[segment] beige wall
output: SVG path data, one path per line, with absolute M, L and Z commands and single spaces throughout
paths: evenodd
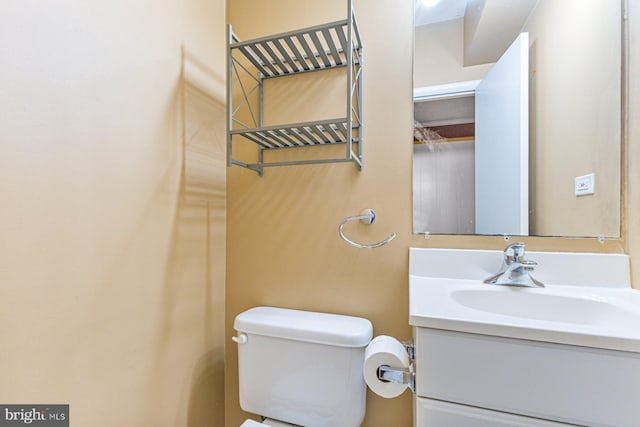
M 415 29 L 414 86 L 419 87 L 482 79 L 493 64 L 485 64 L 470 66 L 464 66 L 464 18 L 453 20 L 427 25 L 417 26 Z
M 412 130 L 412 1 L 381 0 L 375 3 L 356 1 L 355 8 L 364 46 L 364 120 L 365 124 L 364 171 L 358 172 L 354 164 L 335 164 L 268 168 L 263 177 L 239 167 L 228 169 L 227 315 L 227 337 L 233 335 L 233 318 L 243 310 L 259 305 L 267 305 L 347 314 L 366 317 L 372 321 L 375 334 L 388 334 L 407 339 L 411 334 L 408 324 L 407 243 L 411 235 L 411 145 Z M 303 2 L 296 0 L 236 0 L 228 3 L 228 19 L 242 40 L 345 18 L 347 1 Z M 408 393 L 395 400 L 386 400 L 369 393 L 365 426 L 409 426 L 412 414 L 411 397 Z M 355 240 L 378 241 L 394 231 L 400 236 L 391 244 L 373 251 L 361 250 L 348 246 L 338 238 L 337 226 L 345 216 L 357 214 L 365 207 L 375 208 L 378 218 L 372 227 L 348 226 L 347 231 Z M 227 347 L 226 390 L 226 426 L 238 426 L 248 415 L 239 410 L 237 381 L 237 348 L 231 344 Z M 321 116 L 332 110 L 314 96 L 305 103 L 297 103 L 295 109 L 283 100 L 280 106 L 289 115 L 304 116 L 297 109 L 313 112 L 317 103 L 321 102 Z
M 365 45 L 364 93 L 365 167 L 359 174 L 351 164 L 270 168 L 261 179 L 255 173 L 236 167 L 228 169 L 227 339 L 233 335 L 233 318 L 242 311 L 258 304 L 365 316 L 373 322 L 375 334 L 390 334 L 402 339 L 411 336 L 408 324 L 408 247 L 442 247 L 502 249 L 506 244 L 501 237 L 433 236 L 429 240 L 411 234 L 412 79 L 411 46 L 412 3 L 383 0 L 374 4 L 357 0 L 355 5 Z M 228 18 L 243 39 L 320 23 L 326 18 L 316 3 L 280 0 L 267 3 L 256 0 L 240 0 L 229 3 Z M 608 240 L 601 244 L 595 239 L 525 238 L 530 250 L 622 252 L 628 238 L 636 281 L 640 267 L 634 257 L 639 250 L 640 218 L 640 175 L 633 169 L 629 192 L 629 233 L 624 234 L 624 240 Z M 407 394 L 391 401 L 368 393 L 365 427 L 411 426 L 411 396 Z M 399 236 L 391 244 L 375 250 L 359 250 L 346 245 L 337 235 L 337 226 L 343 217 L 355 214 L 365 207 L 374 208 L 379 216 L 371 228 L 355 224 L 347 230 L 356 241 L 376 241 L 394 230 Z M 238 403 L 237 372 L 237 348 L 231 344 L 227 349 L 226 382 L 226 426 L 237 426 L 250 415 L 242 412 Z M 632 124 L 631 152 L 638 158 L 639 123 L 636 114 Z M 637 82 L 633 81 L 635 98 L 632 112 L 637 110 L 640 94 Z M 640 42 L 640 24 L 633 28 L 636 53 Z M 341 12 L 345 1 L 333 0 L 325 3 Z M 638 74 L 638 66 L 634 64 L 630 75 Z M 640 16 L 639 9 L 632 16 Z
M 223 340 L 225 232 L 224 104 L 224 1 L 134 0 L 36 2 L 31 0 L 10 0 L 0 3 L 0 195 L 0 296 L 0 403 L 70 403 L 72 426 L 221 426 L 223 417 Z

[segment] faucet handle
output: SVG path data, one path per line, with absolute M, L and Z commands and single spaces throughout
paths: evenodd
M 535 270 L 535 267 L 539 264 L 535 261 L 531 260 L 522 260 L 521 263 L 525 272 L 531 272 Z
M 510 264 L 514 262 L 520 262 L 524 260 L 525 252 L 525 243 L 521 242 L 517 242 L 519 243 L 514 243 L 507 246 L 504 251 L 504 257 L 505 263 Z

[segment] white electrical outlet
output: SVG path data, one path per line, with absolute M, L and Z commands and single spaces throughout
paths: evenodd
M 575 195 L 578 196 L 586 195 L 590 195 L 595 193 L 595 173 L 590 174 L 581 176 L 575 178 Z

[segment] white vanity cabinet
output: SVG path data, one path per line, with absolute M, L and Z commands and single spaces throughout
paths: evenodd
M 572 426 L 607 427 L 640 427 L 640 291 L 631 288 L 629 262 L 627 255 L 551 252 L 526 252 L 526 258 L 538 262 L 534 275 L 545 287 L 499 286 L 485 283 L 483 279 L 497 272 L 507 255 L 505 251 L 410 248 L 409 322 L 413 329 L 414 343 L 415 427 Z
M 414 331 L 415 347 L 416 396 L 414 427 L 562 426 L 566 425 L 631 427 L 640 424 L 640 406 L 637 399 L 640 394 L 640 354 L 636 353 L 541 342 L 428 328 L 416 327 Z

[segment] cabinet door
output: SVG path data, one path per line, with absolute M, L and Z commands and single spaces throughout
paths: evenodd
M 626 352 L 523 340 L 425 328 L 415 328 L 415 364 L 417 396 L 536 418 L 594 427 L 640 427 L 640 406 L 637 401 L 640 394 L 640 353 Z
M 462 405 L 441 401 L 422 398 L 416 398 L 415 402 L 416 408 L 415 427 L 531 427 L 551 427 L 576 426 L 567 424 L 526 417 Z

